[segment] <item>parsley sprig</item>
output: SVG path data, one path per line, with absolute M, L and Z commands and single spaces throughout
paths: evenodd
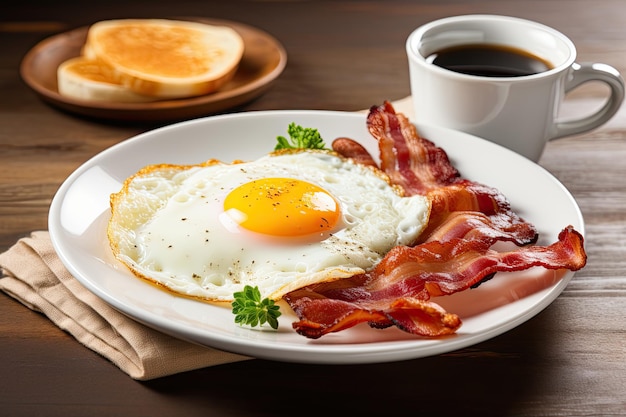
M 232 313 L 235 314 L 235 323 L 242 325 L 249 325 L 253 327 L 267 323 L 274 329 L 278 329 L 278 317 L 282 314 L 279 310 L 279 306 L 275 305 L 274 301 L 267 298 L 261 300 L 261 295 L 258 287 L 254 287 L 246 285 L 242 291 L 234 293 L 234 300 L 232 303 Z
M 283 136 L 277 136 L 277 143 L 274 150 L 289 149 L 319 149 L 323 150 L 326 149 L 324 141 L 316 128 L 309 128 L 303 127 L 293 122 L 288 125 L 287 132 L 289 136 L 289 139 Z

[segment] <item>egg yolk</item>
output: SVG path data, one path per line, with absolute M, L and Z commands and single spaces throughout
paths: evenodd
M 224 201 L 224 211 L 234 210 L 239 224 L 248 230 L 269 235 L 280 236 L 301 236 L 328 231 L 334 227 L 340 218 L 340 209 L 338 203 L 328 192 L 316 185 L 300 180 L 288 178 L 264 178 L 243 184 L 231 191 Z

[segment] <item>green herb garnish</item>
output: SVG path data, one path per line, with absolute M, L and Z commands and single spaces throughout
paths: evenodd
M 291 122 L 288 127 L 287 132 L 290 138 L 289 140 L 283 136 L 278 136 L 277 139 L 278 142 L 274 150 L 289 149 L 318 149 L 325 150 L 325 144 L 318 130 L 314 128 L 306 128 L 296 124 L 297 123 Z
M 234 293 L 234 300 L 232 303 L 232 311 L 235 315 L 235 323 L 242 325 L 261 326 L 267 322 L 273 329 L 278 329 L 278 317 L 282 314 L 279 310 L 279 306 L 275 305 L 274 301 L 267 298 L 261 300 L 261 295 L 258 287 L 253 287 L 246 285 L 242 291 Z

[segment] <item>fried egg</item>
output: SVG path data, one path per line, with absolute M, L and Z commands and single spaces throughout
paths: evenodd
M 355 163 L 330 152 L 306 151 L 270 154 L 253 161 L 230 164 L 216 161 L 191 166 L 157 165 L 146 167 L 127 179 L 120 192 L 111 196 L 111 216 L 107 232 L 111 247 L 116 257 L 136 275 L 182 295 L 213 301 L 233 301 L 233 294 L 248 285 L 258 287 L 263 298 L 278 300 L 286 293 L 311 284 L 339 279 L 363 273 L 377 264 L 392 247 L 413 243 L 427 224 L 431 203 L 423 196 L 404 197 L 381 171 Z

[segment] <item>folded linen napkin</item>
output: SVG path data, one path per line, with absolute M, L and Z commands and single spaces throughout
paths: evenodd
M 171 337 L 134 321 L 111 307 L 84 287 L 69 273 L 55 253 L 47 231 L 35 231 L 29 236 L 21 239 L 7 251 L 0 255 L 0 267 L 2 274 L 0 281 L 0 289 L 33 310 L 43 313 L 56 325 L 70 334 L 83 344 L 108 359 L 131 377 L 138 380 L 147 380 L 205 367 L 250 359 L 249 357 L 200 346 Z M 392 103 L 396 110 L 412 118 L 411 100 L 407 97 Z
M 47 231 L 35 231 L 30 236 L 21 239 L 6 252 L 0 254 L 0 265 L 2 269 L 0 289 L 33 310 L 43 313 L 58 326 L 69 333 L 86 346 L 108 359 L 133 378 L 139 380 L 147 380 L 195 369 L 248 359 L 248 357 L 197 345 L 171 337 L 134 321 L 111 307 L 84 287 L 67 271 L 54 251 Z

